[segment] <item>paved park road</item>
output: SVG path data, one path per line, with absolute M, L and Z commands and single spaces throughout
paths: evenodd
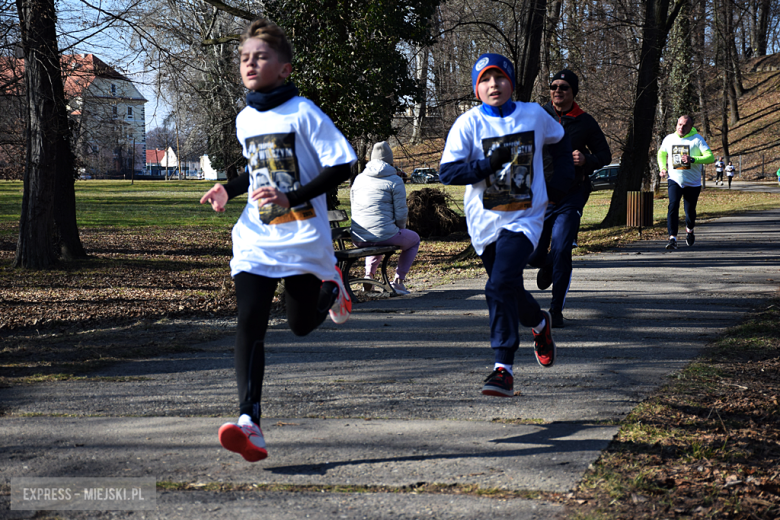
M 777 292 L 780 281 L 780 210 L 724 218 L 700 225 L 695 246 L 667 252 L 662 241 L 641 241 L 616 252 L 575 259 L 574 278 L 566 309 L 566 328 L 554 330 L 559 359 L 553 368 L 543 369 L 534 360 L 530 334 L 516 357 L 515 374 L 517 397 L 505 399 L 481 396 L 480 389 L 492 366 L 483 278 L 464 281 L 403 297 L 360 304 L 348 323 L 340 327 L 329 322 L 306 338 L 296 338 L 282 326 L 270 330 L 263 424 L 270 458 L 253 465 L 220 448 L 215 432 L 224 421 L 236 419 L 231 338 L 198 346 L 197 352 L 121 364 L 95 376 L 139 376 L 126 382 L 88 380 L 3 389 L 0 396 L 8 413 L 0 423 L 0 477 L 7 486 L 11 478 L 40 476 L 153 477 L 159 481 L 381 486 L 413 486 L 420 483 L 469 484 L 509 490 L 567 491 L 573 488 L 617 432 L 616 423 L 664 381 L 686 365 L 720 331 L 737 323 L 744 312 Z M 467 496 L 418 494 L 158 491 L 157 511 L 143 513 L 145 518 L 199 518 L 492 519 L 561 518 L 560 505 L 523 499 L 504 500 Z M 551 293 L 536 290 L 535 270 L 528 270 L 525 281 L 545 307 Z M 7 493 L 0 504 L 0 517 L 30 517 L 32 512 L 8 510 Z M 63 518 L 92 518 L 96 513 L 62 513 Z M 139 513 L 103 513 L 104 517 L 137 518 Z

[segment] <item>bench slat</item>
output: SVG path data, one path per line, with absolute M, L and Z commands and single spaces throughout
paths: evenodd
M 390 283 L 386 269 L 391 255 L 402 248 L 398 246 L 375 246 L 346 248 L 345 241 L 352 241 L 350 226 L 341 227 L 339 224 L 350 220 L 345 210 L 329 210 L 328 215 L 331 226 L 331 235 L 334 243 L 335 255 L 344 276 L 347 280 L 346 287 L 351 296 L 354 296 L 350 284 L 367 283 L 381 287 L 392 295 L 398 295 Z M 380 270 L 382 277 L 382 283 L 368 279 L 351 277 L 348 272 L 357 260 L 370 256 L 384 256 Z
M 343 250 L 336 250 L 335 253 L 337 258 L 351 259 L 372 256 L 376 256 L 391 252 L 395 252 L 397 250 L 397 246 L 377 246 L 373 247 L 359 248 Z

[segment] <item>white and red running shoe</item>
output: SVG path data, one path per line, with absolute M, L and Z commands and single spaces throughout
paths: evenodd
M 352 309 L 352 303 L 344 284 L 343 275 L 339 267 L 335 266 L 336 273 L 337 275 L 333 281 L 338 285 L 339 292 L 338 297 L 329 311 L 330 316 L 333 322 L 337 324 L 343 324 L 348 320 Z
M 232 423 L 226 423 L 219 430 L 218 434 L 221 445 L 228 450 L 240 454 L 249 462 L 256 462 L 265 459 L 268 454 L 265 444 L 263 433 L 259 426 L 252 422 L 249 416 L 245 414 L 239 418 L 238 424 Z

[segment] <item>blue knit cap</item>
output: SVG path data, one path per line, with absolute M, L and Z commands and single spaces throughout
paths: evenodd
M 472 85 L 474 93 L 478 98 L 477 86 L 483 73 L 491 68 L 495 68 L 499 70 L 511 81 L 513 91 L 515 88 L 515 75 L 513 66 L 510 60 L 502 55 L 493 53 L 485 53 L 479 57 L 472 68 Z

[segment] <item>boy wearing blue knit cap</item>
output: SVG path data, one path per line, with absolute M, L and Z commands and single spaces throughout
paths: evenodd
M 485 395 L 508 397 L 514 395 L 512 365 L 520 343 L 519 324 L 532 329 L 534 351 L 537 362 L 543 367 L 552 367 L 556 357 L 556 346 L 552 338 L 550 316 L 523 287 L 523 267 L 539 241 L 547 203 L 564 193 L 574 178 L 572 151 L 561 125 L 551 118 L 535 103 L 516 102 L 511 99 L 515 86 L 514 69 L 509 59 L 499 54 L 488 53 L 480 56 L 472 68 L 473 91 L 482 104 L 461 115 L 450 130 L 441 161 L 440 178 L 444 184 L 467 185 L 464 202 L 469 234 L 488 274 L 485 291 L 490 317 L 490 344 L 494 351 L 494 369 L 485 381 L 482 391 Z M 555 164 L 555 178 L 551 184 L 559 188 L 548 194 L 543 171 L 542 147 L 547 144 Z

